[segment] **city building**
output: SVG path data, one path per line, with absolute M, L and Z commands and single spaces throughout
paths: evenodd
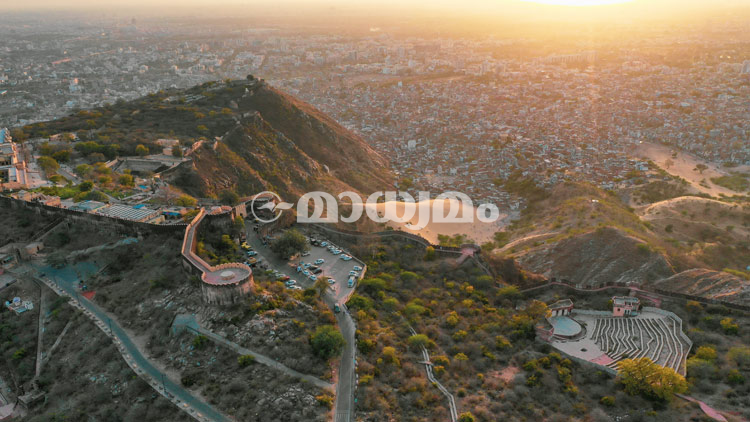
M 0 128 L 0 191 L 14 189 L 19 189 L 25 187 L 27 183 L 26 164 L 19 152 L 17 146 L 13 141 L 7 128 Z

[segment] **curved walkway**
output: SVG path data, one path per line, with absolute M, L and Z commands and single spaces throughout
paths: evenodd
M 95 304 L 76 292 L 72 281 L 57 283 L 57 284 L 46 278 L 39 279 L 59 295 L 68 296 L 72 299 L 70 304 L 82 310 L 106 335 L 110 336 L 126 362 L 137 374 L 163 395 L 169 399 L 181 409 L 197 420 L 204 422 L 212 421 L 217 422 L 228 422 L 234 419 L 225 415 L 207 403 L 197 398 L 184 388 L 172 381 L 152 363 L 142 352 L 121 326 L 105 312 Z
M 243 347 L 209 330 L 202 327 L 196 323 L 189 323 L 182 326 L 197 334 L 203 335 L 215 342 L 223 345 L 242 355 L 250 355 L 254 357 L 257 362 L 282 372 L 289 376 L 303 380 L 323 389 L 332 389 L 335 385 L 310 375 L 304 374 L 288 367 L 273 359 L 262 354 Z

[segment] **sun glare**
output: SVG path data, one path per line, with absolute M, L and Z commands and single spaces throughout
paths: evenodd
M 537 3 L 552 5 L 569 6 L 593 6 L 615 4 L 631 2 L 633 0 L 524 0 L 522 1 Z

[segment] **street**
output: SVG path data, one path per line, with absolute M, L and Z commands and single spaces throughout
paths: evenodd
M 208 404 L 198 399 L 181 386 L 173 382 L 152 364 L 141 352 L 121 326 L 104 311 L 95 304 L 78 293 L 75 286 L 79 279 L 74 271 L 58 271 L 50 267 L 39 267 L 38 269 L 45 273 L 48 279 L 73 298 L 79 302 L 81 306 L 107 325 L 111 330 L 113 335 L 124 347 L 135 363 L 135 365 L 153 379 L 161 382 L 168 393 L 194 409 L 203 416 L 218 422 L 230 421 L 227 417 Z
M 332 309 L 336 303 L 341 306 L 342 312 L 336 314 L 337 323 L 346 341 L 341 360 L 336 387 L 335 422 L 348 422 L 353 419 L 354 406 L 355 370 L 356 349 L 355 344 L 355 324 L 347 309 L 344 305 L 357 286 L 351 288 L 346 285 L 350 271 L 356 266 L 364 267 L 363 263 L 356 259 L 345 261 L 330 252 L 324 247 L 310 245 L 310 255 L 293 260 L 287 261 L 279 258 L 271 251 L 269 246 L 263 244 L 257 234 L 248 226 L 247 231 L 247 241 L 258 254 L 257 258 L 268 263 L 270 269 L 277 270 L 297 281 L 297 285 L 303 288 L 312 287 L 314 282 L 302 274 L 296 272 L 296 267 L 300 261 L 312 263 L 319 259 L 325 259 L 324 263 L 318 266 L 324 271 L 318 276 L 326 276 L 334 278 L 336 282 L 332 285 L 335 291 L 328 287 L 323 298 L 326 304 Z M 255 271 L 263 271 L 256 267 Z

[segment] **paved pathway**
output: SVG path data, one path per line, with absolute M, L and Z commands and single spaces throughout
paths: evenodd
M 310 375 L 304 374 L 290 368 L 271 358 L 259 353 L 243 347 L 213 332 L 202 327 L 196 323 L 188 323 L 183 325 L 192 331 L 203 335 L 214 341 L 227 347 L 242 355 L 250 355 L 254 357 L 257 362 L 282 372 L 292 377 L 301 379 L 321 388 L 328 389 L 332 389 L 334 385 L 325 381 Z
M 427 377 L 430 382 L 438 388 L 448 401 L 449 405 L 449 411 L 452 422 L 457 422 L 458 416 L 454 396 L 434 377 L 432 365 L 429 354 L 424 346 L 421 346 L 421 351 L 423 356 Z M 416 331 L 410 326 L 409 328 L 411 335 L 417 335 Z
M 39 279 L 60 295 L 66 295 L 76 299 L 70 303 L 83 310 L 85 315 L 92 319 L 102 331 L 111 336 L 116 346 L 129 366 L 155 389 L 166 396 L 182 410 L 186 412 L 199 421 L 227 422 L 233 420 L 205 402 L 194 396 L 181 386 L 172 381 L 151 362 L 141 351 L 135 343 L 120 325 L 98 306 L 81 295 L 75 290 L 74 285 L 79 279 L 67 277 L 57 277 L 54 282 L 49 279 Z
M 356 326 L 346 306 L 341 306 L 342 310 L 336 317 L 339 328 L 346 341 L 342 355 L 338 373 L 338 380 L 336 384 L 336 398 L 334 408 L 334 422 L 348 422 L 354 420 L 354 409 L 355 401 L 354 394 L 356 387 L 356 344 L 355 340 Z M 247 241 L 268 264 L 269 268 L 277 270 L 283 273 L 294 274 L 292 267 L 285 261 L 273 254 L 268 246 L 263 245 L 256 232 L 247 227 Z M 355 289 L 346 287 L 346 278 L 338 276 L 337 281 L 337 291 L 333 293 L 327 289 L 323 297 L 324 302 L 332 309 L 336 303 L 344 305 Z M 327 259 L 328 265 L 340 259 L 331 254 Z M 353 260 L 346 265 L 357 265 L 357 261 Z M 311 262 L 311 256 L 304 259 Z

